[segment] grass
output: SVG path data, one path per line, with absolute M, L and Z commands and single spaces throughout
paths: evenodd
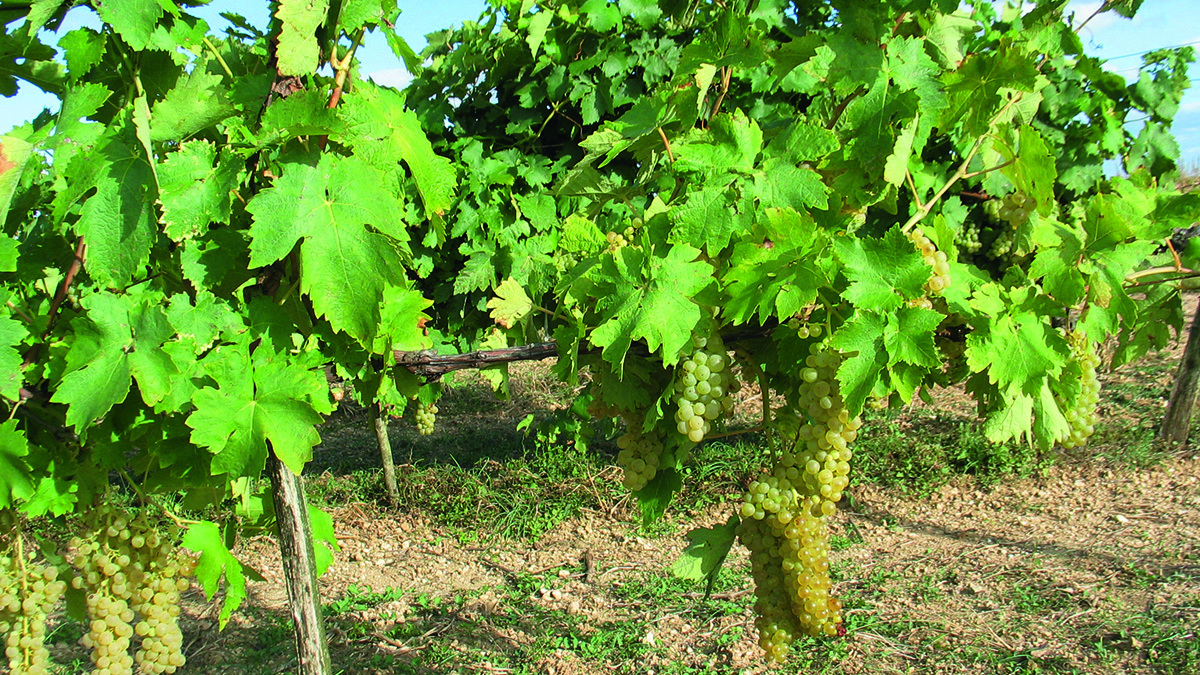
M 353 586 L 325 606 L 343 672 L 428 673 L 488 669 L 510 673 L 570 672 L 575 662 L 616 672 L 645 672 L 649 662 L 661 673 L 730 672 L 718 660 L 745 641 L 752 596 L 744 596 L 749 574 L 743 558 L 730 559 L 708 598 L 699 584 L 674 579 L 661 568 L 608 578 L 602 590 L 614 609 L 600 617 L 543 600 L 541 589 L 566 588 L 553 571 L 513 574 L 505 583 L 461 594 Z M 624 508 L 613 444 L 601 434 L 583 434 L 577 444 L 552 436 L 516 432 L 517 422 L 531 412 L 544 422 L 567 402 L 569 393 L 537 373 L 527 381 L 514 377 L 515 402 L 498 400 L 482 382 L 467 380 L 446 389 L 436 435 L 418 438 L 407 421 L 393 422 L 392 431 L 402 493 L 398 510 L 418 515 L 461 543 L 504 539 L 534 542 L 562 522 L 586 510 L 614 515 Z M 1169 377 L 1174 364 L 1163 361 L 1140 364 L 1105 389 L 1106 418 L 1085 453 L 1061 455 L 1020 444 L 991 445 L 968 416 L 946 408 L 872 412 L 855 447 L 854 480 L 921 498 L 957 480 L 985 487 L 1043 472 L 1056 462 L 1088 461 L 1140 470 L 1172 456 L 1153 443 L 1153 428 L 1128 420 L 1157 419 L 1162 378 Z M 864 568 L 854 555 L 867 538 L 852 525 L 830 539 L 836 558 L 831 572 L 844 600 L 848 640 L 801 639 L 783 673 L 850 673 L 868 645 L 875 664 L 903 672 L 1063 673 L 1095 671 L 1036 649 L 958 633 L 952 625 L 894 609 L 897 604 L 932 607 L 956 600 L 958 578 L 949 570 L 909 574 L 880 563 Z M 1033 573 L 1027 578 L 1007 578 L 978 598 L 1009 623 L 1007 630 L 1030 630 L 1083 612 L 1087 619 L 1073 620 L 1081 650 L 1115 672 L 1137 666 L 1172 675 L 1200 672 L 1199 608 L 1196 595 L 1156 603 L 1091 605 L 1097 598 L 1065 592 Z M 679 536 L 681 521 L 737 494 L 765 462 L 762 435 L 746 433 L 698 446 L 684 472 L 684 490 L 673 498 L 672 513 L 681 514 L 640 533 L 643 537 Z M 329 508 L 358 502 L 386 505 L 376 462 L 364 419 L 331 424 L 324 435 L 331 452 L 318 453 L 319 471 L 307 477 L 312 501 Z M 249 672 L 266 672 L 284 660 L 291 641 L 284 618 L 255 614 L 256 638 L 243 657 Z M 1196 581 L 1193 574 L 1133 562 L 1120 569 L 1120 586 L 1144 593 Z M 664 618 L 724 629 L 697 632 L 687 644 L 709 659 L 710 667 L 683 660 L 648 635 L 661 634 Z M 383 616 L 397 603 L 408 609 L 396 617 Z M 497 607 L 481 610 L 485 597 Z

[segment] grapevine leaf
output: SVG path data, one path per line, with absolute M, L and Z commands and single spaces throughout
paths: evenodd
M 883 338 L 889 357 L 888 365 L 892 366 L 898 362 L 903 362 L 919 366 L 934 368 L 940 365 L 941 359 L 934 343 L 934 332 L 944 317 L 935 311 L 917 307 L 901 307 L 896 314 L 889 315 Z
M 324 154 L 317 165 L 287 164 L 283 174 L 272 187 L 258 194 L 246 207 L 254 218 L 251 228 L 251 266 L 262 266 L 285 257 L 300 240 L 303 276 L 300 289 L 311 297 L 314 310 L 328 319 L 335 330 L 344 331 L 364 344 L 369 344 L 379 326 L 382 295 L 387 285 L 403 285 L 404 277 L 400 262 L 408 256 L 402 244 L 408 237 L 397 214 L 403 210 L 386 187 L 386 179 L 374 168 L 355 157 L 343 158 Z
M 159 101 L 151 109 L 151 140 L 156 142 L 181 140 L 190 137 L 236 113 L 237 109 L 221 75 L 207 71 L 200 63 Z
M 218 526 L 214 523 L 205 521 L 191 524 L 180 543 L 183 547 L 200 554 L 194 573 L 196 579 L 201 585 L 207 599 L 211 600 L 219 588 L 223 576 L 225 580 L 225 595 L 219 617 L 219 628 L 224 628 L 233 612 L 241 605 L 246 596 L 245 586 L 246 582 L 242 564 L 229 550 Z
M 18 348 L 28 333 L 24 325 L 19 322 L 7 317 L 0 317 L 0 395 L 12 401 L 20 400 L 20 392 L 24 379 L 22 368 L 23 358 Z
M 671 210 L 672 229 L 668 240 L 675 243 L 682 243 L 707 251 L 711 256 L 719 253 L 727 244 L 736 231 L 747 229 L 750 220 L 745 216 L 736 213 L 728 202 L 725 188 L 706 188 L 691 193 L 685 203 Z
M 307 508 L 311 527 L 311 533 L 314 546 L 314 554 L 316 561 L 316 572 L 318 576 L 323 575 L 328 568 L 334 563 L 333 552 L 340 550 L 336 536 L 333 519 L 328 513 L 310 504 Z
M 642 528 L 648 527 L 662 517 L 665 512 L 674 493 L 682 490 L 682 477 L 676 469 L 670 468 L 659 469 L 651 481 L 642 489 L 634 493 L 638 501 L 642 516 Z
M 324 22 L 329 9 L 329 0 L 280 0 L 275 16 L 282 24 L 278 38 L 278 47 L 275 51 L 278 61 L 277 66 L 280 74 L 286 76 L 300 76 L 314 73 L 320 63 L 320 50 L 315 33 Z
M 531 51 L 531 55 L 536 58 L 538 51 L 544 40 L 549 24 L 555 14 L 547 9 L 543 8 L 539 12 L 533 15 L 529 20 L 528 34 L 526 41 Z
M 99 33 L 86 26 L 69 32 L 59 39 L 58 45 L 62 50 L 69 74 L 72 80 L 78 80 L 92 70 L 101 60 L 107 48 L 107 34 Z
M 372 353 L 377 354 L 386 353 L 391 350 L 415 351 L 429 347 L 430 341 L 424 327 L 430 318 L 425 312 L 433 304 L 417 291 L 397 286 L 390 286 L 385 289 L 381 311 L 380 330 L 372 346 Z
M 698 260 L 699 251 L 685 245 L 676 245 L 664 256 L 640 260 L 642 254 L 627 247 L 618 250 L 617 255 L 596 269 L 595 277 L 612 286 L 613 295 L 598 306 L 602 314 L 602 322 L 591 332 L 590 341 L 596 346 L 601 347 L 603 358 L 619 368 L 633 339 L 645 339 L 650 350 L 657 351 L 661 346 L 664 363 L 673 363 L 677 356 L 688 343 L 693 330 L 705 315 L 694 298 L 712 284 L 712 267 Z M 637 267 L 643 261 L 648 267 L 649 278 L 645 285 L 633 285 L 627 281 L 632 275 L 625 266 Z
M 187 420 L 193 442 L 213 452 L 212 471 L 214 475 L 228 474 L 232 477 L 259 475 L 264 468 L 270 442 L 275 455 L 293 472 L 299 473 L 311 457 L 313 447 L 321 441 L 315 427 L 321 420 L 311 402 L 328 398 L 328 389 L 322 373 L 272 357 L 269 349 L 264 343 L 250 356 L 244 343 L 234 346 L 218 347 L 206 366 L 207 373 L 219 384 L 217 388 L 205 387 L 195 393 L 192 400 L 196 408 Z
M 912 244 L 897 227 L 891 229 L 882 239 L 841 237 L 834 241 L 836 251 L 844 266 L 845 272 L 851 283 L 844 295 L 859 308 L 882 311 L 894 310 L 900 307 L 905 298 L 917 298 L 924 294 L 923 287 L 929 276 L 928 268 L 917 253 Z
M 96 193 L 85 201 L 76 228 L 87 244 L 88 270 L 96 280 L 115 286 L 125 286 L 145 263 L 158 228 L 154 206 L 154 187 L 153 171 L 142 150 L 132 125 L 122 125 L 97 144 L 97 149 L 87 156 L 86 163 L 96 165 L 85 185 L 95 185 Z M 74 171 L 80 162 L 71 163 L 70 170 Z
M 586 16 L 589 26 L 602 33 L 606 33 L 621 24 L 621 11 L 607 0 L 588 0 L 579 9 L 580 14 Z
M 79 500 L 78 496 L 80 480 L 67 480 L 55 472 L 56 462 L 48 462 L 43 475 L 36 477 L 34 491 L 26 501 L 22 509 L 29 517 L 37 517 L 49 514 L 56 517 L 72 512 Z
M 1034 401 L 1032 397 L 1014 390 L 1010 390 L 1005 394 L 1003 406 L 1001 410 L 989 416 L 984 425 L 984 431 L 987 438 L 994 443 L 999 443 L 1028 435 L 1032 427 L 1032 418 Z
M 341 113 L 349 127 L 346 138 L 357 154 L 384 171 L 388 171 L 401 161 L 409 167 L 421 198 L 427 218 L 440 217 L 452 204 L 457 177 L 451 161 L 435 153 L 415 114 L 404 108 L 404 95 L 394 90 L 359 82 L 354 96 L 348 97 Z
M 707 579 L 706 596 L 710 593 L 722 565 L 736 538 L 736 531 L 739 521 L 736 515 L 731 515 L 726 523 L 709 528 L 694 528 L 686 534 L 689 543 L 682 554 L 671 567 L 671 571 L 679 578 L 694 580 Z
M 31 155 L 32 145 L 24 140 L 12 135 L 0 136 L 0 223 L 4 222 L 7 217 L 12 198 L 17 188 L 26 163 Z
M 685 171 L 738 171 L 750 173 L 762 146 L 762 132 L 757 123 L 750 119 L 738 109 L 732 114 L 720 114 L 713 119 L 709 130 L 692 132 L 674 146 L 675 168 Z
M 897 138 L 893 152 L 886 160 L 883 175 L 884 181 L 899 187 L 903 182 L 908 170 L 908 163 L 913 151 L 913 145 L 918 125 L 918 118 L 914 118 L 901 131 Z
M 1038 394 L 1033 400 L 1034 406 L 1034 437 L 1043 449 L 1048 449 L 1054 442 L 1067 438 L 1070 434 L 1071 427 L 1055 398 L 1049 382 L 1045 382 Z
M 1033 314 L 1023 313 L 1014 316 L 1002 314 L 968 336 L 966 354 L 968 364 L 975 373 L 987 369 L 989 381 L 1005 390 L 1012 385 L 1029 396 L 1038 395 L 1045 378 L 1056 378 L 1066 362 L 1064 355 L 1069 351 L 1061 335 L 1046 322 Z M 1024 408 L 1014 408 L 1014 415 Z M 1010 409 L 1016 403 L 1009 402 Z M 1032 406 L 1031 398 L 1027 403 Z
M 153 296 L 143 297 L 96 292 L 81 302 L 88 311 L 89 323 L 80 329 L 76 342 L 68 354 L 68 371 L 50 400 L 68 405 L 66 422 L 80 431 L 127 397 L 132 378 L 136 377 L 145 403 L 152 406 L 163 398 L 170 388 L 172 378 L 178 371 L 171 357 L 159 348 L 174 332 Z
M 823 183 L 819 174 L 814 170 L 794 165 L 791 161 L 773 157 L 762 163 L 763 171 L 755 174 L 755 186 L 764 206 L 790 208 L 800 211 L 812 208 L 819 209 L 827 209 L 829 188 Z
M 502 282 L 496 289 L 496 297 L 488 301 L 487 308 L 491 310 L 490 315 L 497 324 L 506 329 L 510 329 L 519 321 L 529 314 L 533 308 L 532 301 L 520 284 L 510 277 Z
M 841 386 L 841 393 L 851 415 L 857 415 L 880 379 L 881 373 L 887 365 L 887 352 L 884 348 L 883 339 L 888 320 L 878 314 L 857 310 L 851 319 L 841 326 L 831 339 L 831 345 L 848 355 L 838 369 L 837 378 Z
M 219 157 L 215 146 L 207 141 L 189 141 L 181 144 L 178 151 L 170 154 L 157 166 L 164 231 L 174 241 L 179 242 L 205 233 L 211 223 L 229 223 L 231 204 L 231 192 L 236 189 L 239 160 L 232 153 L 222 150 Z
M 163 12 L 163 8 L 158 0 L 122 0 L 118 1 L 98 3 L 94 8 L 102 20 L 108 24 L 135 50 L 144 50 L 149 44 L 150 38 Z
M 29 453 L 28 443 L 23 433 L 17 429 L 18 420 L 10 419 L 0 424 L 0 508 L 9 508 L 14 502 L 27 500 L 34 493 L 34 485 L 29 466 L 23 458 Z

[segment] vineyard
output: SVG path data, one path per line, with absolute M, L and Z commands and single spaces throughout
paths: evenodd
M 1016 6 L 924 0 L 878 2 L 498 0 L 477 21 L 434 34 L 419 55 L 393 30 L 403 9 L 386 0 L 277 0 L 266 28 L 229 13 L 221 33 L 172 0 L 0 2 L 0 93 L 35 85 L 62 104 L 0 137 L 1 392 L 9 413 L 0 426 L 0 631 L 10 672 L 174 673 L 246 666 L 240 656 L 294 644 L 295 658 L 268 667 L 311 675 L 374 668 L 588 671 L 598 622 L 629 622 L 614 668 L 791 668 L 862 660 L 856 648 L 936 667 L 939 640 L 922 641 L 927 619 L 867 608 L 864 590 L 888 588 L 888 555 L 928 577 L 926 597 L 979 595 L 978 613 L 996 576 L 1024 576 L 1033 614 L 1050 587 L 1086 604 L 1061 622 L 1102 613 L 1104 573 L 1085 559 L 1097 554 L 1170 597 L 1145 601 L 1153 633 L 1072 624 L 1095 639 L 997 637 L 1021 667 L 1191 667 L 1195 598 L 1174 593 L 1195 571 L 1195 473 L 1185 454 L 1200 348 L 1169 356 L 1185 325 L 1184 290 L 1200 272 L 1200 195 L 1182 190 L 1171 123 L 1189 81 L 1190 46 L 1149 52 L 1131 85 L 1082 52 L 1078 31 L 1102 11 L 1133 16 L 1139 0 L 1111 1 L 1080 17 L 1059 0 Z M 545 400 L 473 439 L 456 435 L 465 396 L 494 406 L 537 382 Z M 1105 397 L 1106 373 L 1140 372 L 1147 362 L 1176 377 L 1167 408 Z M 403 92 L 361 78 L 356 54 L 367 33 L 381 33 L 415 79 Z M 254 612 L 286 609 L 287 620 L 246 649 L 220 653 Z M 651 619 L 654 599 L 629 588 L 665 582 L 695 605 Z M 390 603 L 423 620 L 381 627 L 362 607 Z M 463 622 L 477 621 L 510 648 L 466 646 Z M 911 559 L 902 533 L 961 542 Z M 1030 515 L 1006 519 L 1023 500 L 1075 528 L 1061 533 Z M 1127 474 L 1130 448 L 1157 461 L 1143 473 Z M 1119 549 L 1156 546 L 1152 568 Z M 59 30 L 83 12 L 100 27 Z M 369 563 L 410 573 L 368 577 Z M 894 503 L 872 484 L 918 498 Z M 654 539 L 681 535 L 668 555 Z M 1048 587 L 1060 567 L 1080 574 Z M 984 484 L 945 482 L 956 471 Z M 355 493 L 338 502 L 317 488 Z M 559 626 L 549 646 L 534 634 Z

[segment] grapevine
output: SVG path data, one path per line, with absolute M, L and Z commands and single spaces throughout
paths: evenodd
M 591 414 L 623 419 L 617 460 L 647 522 L 663 514 L 682 485 L 691 448 L 718 433 L 732 408 L 731 346 L 758 370 L 771 458 L 740 506 L 742 539 L 753 551 L 762 644 L 778 660 L 798 635 L 838 633 L 841 609 L 828 594 L 826 530 L 846 490 L 859 413 L 872 402 L 900 405 L 948 381 L 968 380 L 992 442 L 1026 436 L 1042 445 L 1082 442 L 1095 422 L 1094 355 L 1079 337 L 1064 341 L 1055 326 L 1066 318 L 1094 344 L 1113 338 L 1116 366 L 1156 349 L 1179 315 L 1179 292 L 1167 287 L 1150 303 L 1126 280 L 1172 230 L 1195 222 L 1199 209 L 1171 186 L 1179 151 L 1168 133 L 1186 83 L 1190 48 L 1147 53 L 1138 85 L 1126 89 L 1086 53 L 1062 2 L 997 10 L 992 3 L 866 3 L 852 14 L 825 0 L 776 11 L 760 3 L 493 2 L 481 19 L 444 32 L 419 56 L 394 32 L 400 8 L 392 3 L 273 3 L 269 28 L 212 33 L 181 4 L 17 2 L 3 13 L 12 66 L 0 69 L 0 92 L 34 85 L 62 99 L 60 108 L 0 134 L 0 339 L 1 440 L 9 468 L 0 479 L 0 508 L 15 518 L 91 518 L 98 529 L 69 543 L 68 558 L 92 616 L 85 639 L 99 672 L 169 672 L 182 666 L 176 611 L 191 559 L 209 598 L 223 585 L 221 626 L 246 596 L 229 517 L 185 523 L 180 540 L 80 497 L 107 493 L 111 475 L 138 476 L 134 491 L 212 492 L 214 509 L 271 468 L 272 491 L 296 514 L 308 513 L 297 484 L 340 393 L 359 392 L 380 411 L 418 398 L 417 428 L 431 433 L 438 408 L 422 389 L 473 354 L 527 346 L 526 354 L 557 354 L 556 376 L 573 386 L 590 369 Z M 3 616 L 10 662 L 34 673 L 41 665 L 42 614 L 60 580 L 42 567 L 42 596 L 14 592 Z M 376 30 L 416 76 L 404 93 L 359 77 L 358 46 Z M 37 564 L 16 552 L 0 568 L 9 590 L 39 584 Z M 299 642 L 305 675 L 330 669 L 323 639 Z M 321 604 L 311 596 L 295 601 L 298 636 Z M 389 357 L 397 354 L 453 354 L 422 366 Z M 86 13 L 97 26 L 53 33 Z M 704 554 L 709 581 L 721 569 L 716 553 Z M 507 387 L 505 371 L 490 369 L 493 385 Z M 332 550 L 337 538 L 328 526 L 319 535 Z M 803 323 L 820 306 L 823 322 Z

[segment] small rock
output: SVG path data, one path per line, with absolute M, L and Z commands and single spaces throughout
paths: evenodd
M 1113 515 L 1113 519 L 1122 524 L 1129 524 L 1129 519 L 1123 515 L 1119 514 Z
M 571 577 L 571 572 L 566 569 L 562 569 L 558 571 L 557 576 L 564 579 Z

